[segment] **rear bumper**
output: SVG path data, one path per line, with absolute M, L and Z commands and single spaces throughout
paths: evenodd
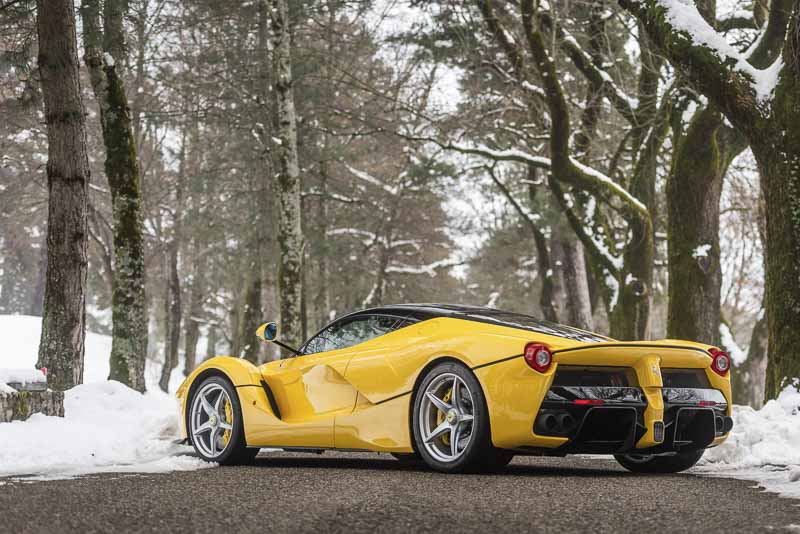
M 567 438 L 561 445 L 550 452 L 571 453 L 612 454 L 632 452 L 659 454 L 709 447 L 731 430 L 733 423 L 727 412 L 727 403 L 722 393 L 713 389 L 685 388 L 665 388 L 661 390 L 663 406 L 660 417 L 647 417 L 649 407 L 646 395 L 637 387 L 568 387 L 554 386 L 547 393 L 535 420 L 533 430 L 536 435 Z M 653 441 L 643 448 L 641 441 L 650 429 Z M 648 430 L 648 418 L 651 424 Z

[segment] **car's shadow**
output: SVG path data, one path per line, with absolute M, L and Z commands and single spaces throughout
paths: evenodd
M 365 457 L 334 457 L 297 455 L 277 452 L 259 455 L 252 464 L 253 467 L 274 468 L 352 469 L 370 471 L 423 472 L 437 474 L 422 464 L 400 462 L 388 456 Z M 536 460 L 520 459 L 497 471 L 481 474 L 490 476 L 549 477 L 558 476 L 579 477 L 603 477 L 612 478 L 636 476 L 625 471 L 590 466 L 552 465 L 538 464 Z

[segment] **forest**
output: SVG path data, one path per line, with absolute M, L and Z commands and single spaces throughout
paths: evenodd
M 85 331 L 111 335 L 110 378 L 143 392 L 145 365 L 157 365 L 165 392 L 172 374 L 187 374 L 206 358 L 223 353 L 259 363 L 282 357 L 253 336 L 258 324 L 277 319 L 284 342 L 296 346 L 333 319 L 356 309 L 401 302 L 451 302 L 516 311 L 624 340 L 685 339 L 716 345 L 732 355 L 735 402 L 758 407 L 800 380 L 800 0 L 242 0 L 0 0 L 0 314 L 42 316 L 38 367 L 47 367 L 50 386 L 64 390 L 82 382 Z

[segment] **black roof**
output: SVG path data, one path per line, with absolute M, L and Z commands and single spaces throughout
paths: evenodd
M 384 313 L 409 317 L 419 320 L 425 320 L 437 317 L 451 317 L 461 319 L 495 324 L 578 341 L 591 342 L 604 342 L 610 339 L 599 335 L 572 327 L 558 324 L 543 320 L 524 314 L 499 310 L 488 307 L 452 304 L 426 303 L 400 304 L 387 305 L 359 311 L 349 315 L 350 317 L 369 313 Z

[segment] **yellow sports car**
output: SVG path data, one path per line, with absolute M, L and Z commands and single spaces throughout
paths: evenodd
M 387 452 L 404 461 L 421 461 L 439 472 L 461 472 L 503 467 L 516 455 L 612 454 L 627 469 L 639 472 L 677 472 L 695 465 L 706 448 L 721 444 L 731 429 L 730 357 L 716 347 L 685 341 L 618 342 L 596 334 L 535 319 L 530 316 L 481 307 L 435 304 L 406 304 L 362 310 L 336 319 L 296 350 L 278 341 L 276 323 L 263 324 L 256 333 L 263 340 L 277 343 L 293 356 L 258 366 L 239 358 L 217 357 L 207 360 L 186 379 L 177 392 L 183 407 L 184 434 L 202 459 L 227 465 L 251 461 L 261 447 L 319 451 L 328 449 Z

